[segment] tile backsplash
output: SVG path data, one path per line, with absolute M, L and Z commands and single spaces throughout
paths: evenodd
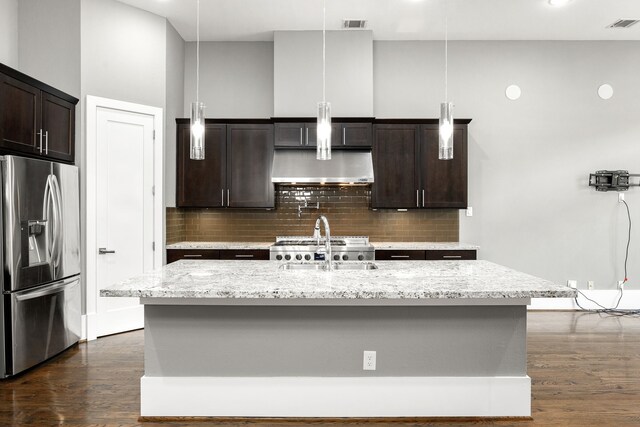
M 409 241 L 456 242 L 459 238 L 459 211 L 455 209 L 428 209 L 399 212 L 395 210 L 370 210 L 371 188 L 361 186 L 335 186 L 301 187 L 281 186 L 276 189 L 276 210 L 242 209 L 197 209 L 167 208 L 167 234 L 166 239 L 168 244 L 183 241 L 274 241 L 277 235 L 312 235 L 317 216 L 322 213 L 328 218 L 332 235 L 368 235 L 371 241 Z M 319 209 L 302 209 L 300 217 L 298 207 L 304 204 L 314 208 L 319 201 Z

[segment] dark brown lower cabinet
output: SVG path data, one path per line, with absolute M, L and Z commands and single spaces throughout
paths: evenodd
M 186 259 L 195 260 L 269 260 L 269 250 L 265 249 L 242 249 L 238 250 L 234 249 L 167 249 L 167 264 L 180 260 Z
M 460 260 L 475 260 L 477 256 L 477 250 L 375 250 L 375 260 Z

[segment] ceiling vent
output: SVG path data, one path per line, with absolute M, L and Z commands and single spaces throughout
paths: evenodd
M 640 22 L 640 20 L 626 19 L 621 19 L 607 26 L 607 28 L 628 28 L 634 25 L 639 22 Z
M 344 19 L 343 22 L 343 28 L 348 29 L 362 29 L 366 27 L 367 22 L 366 20 L 348 19 Z

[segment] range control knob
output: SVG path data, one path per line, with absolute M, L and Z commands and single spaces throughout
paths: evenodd
M 302 259 L 302 255 L 301 254 L 297 254 L 296 256 L 296 260 L 300 260 Z
M 358 260 L 362 261 L 363 259 L 364 261 L 364 256 L 363 254 L 359 254 L 358 256 Z
M 285 254 L 285 259 L 288 260 L 292 259 L 291 258 L 291 255 L 287 254 L 286 256 Z
M 304 257 L 307 261 L 311 259 L 311 256 L 308 254 L 307 253 Z
M 342 256 L 342 258 L 345 262 L 346 261 L 349 259 L 349 256 L 345 254 L 345 255 Z
M 337 261 L 338 259 L 339 261 L 340 257 L 339 255 L 335 255 L 334 254 L 333 259 Z
M 282 255 L 277 255 L 276 258 L 277 261 L 282 260 L 283 256 L 282 258 Z

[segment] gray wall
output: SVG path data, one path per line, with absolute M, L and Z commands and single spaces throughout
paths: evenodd
M 0 62 L 14 68 L 18 68 L 18 0 L 0 0 Z
M 640 174 L 640 126 L 638 100 L 640 96 L 640 42 L 454 42 L 449 44 L 449 98 L 456 105 L 455 116 L 473 118 L 469 130 L 469 201 L 475 216 L 467 217 L 461 212 L 461 241 L 480 244 L 480 257 L 561 283 L 576 278 L 584 288 L 587 280 L 595 280 L 596 289 L 614 289 L 617 280 L 621 280 L 627 227 L 626 211 L 615 195 L 598 193 L 586 185 L 589 173 L 601 169 L 626 169 Z M 438 104 L 444 100 L 444 54 L 441 42 L 374 42 L 375 117 L 438 117 Z M 640 189 L 634 188 L 626 194 L 633 218 L 640 224 Z M 632 242 L 628 275 L 632 278 L 640 276 L 640 265 L 633 261 L 640 258 L 640 246 Z M 509 84 L 518 84 L 523 89 L 520 100 L 510 102 L 503 93 Z M 612 100 L 604 101 L 597 96 L 597 87 L 609 82 L 615 90 Z
M 199 93 L 200 101 L 206 104 L 206 117 L 233 118 L 267 118 L 273 116 L 273 42 L 202 42 L 200 46 L 200 88 Z M 196 94 L 196 43 L 191 42 L 186 44 L 185 61 L 184 104 L 183 117 L 190 117 L 190 103 L 195 102 Z
M 274 107 L 275 117 L 313 117 L 317 115 L 316 104 L 322 100 L 322 31 L 275 31 L 274 36 Z M 372 31 L 327 31 L 326 36 L 326 100 L 331 103 L 333 117 L 371 117 L 373 113 L 373 86 Z
M 165 121 L 165 206 L 175 206 L 176 151 L 176 128 L 175 119 L 183 116 L 184 90 L 185 42 L 170 23 L 167 20 L 166 43 L 166 98 Z
M 82 94 L 98 96 L 164 108 L 166 71 L 165 57 L 166 53 L 166 19 L 112 0 L 84 0 L 82 6 Z
M 19 70 L 29 75 L 76 97 L 80 97 L 80 53 L 81 49 L 80 36 L 80 0 L 58 0 L 54 2 L 50 0 L 20 0 L 19 5 L 18 34 L 19 60 Z

